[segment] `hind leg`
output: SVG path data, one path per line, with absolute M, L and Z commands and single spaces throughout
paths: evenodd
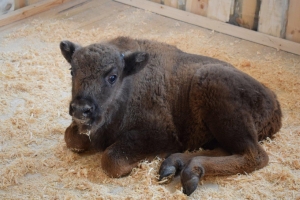
M 231 154 L 221 148 L 215 148 L 217 149 L 201 151 L 193 153 L 175 153 L 168 156 L 162 163 L 160 167 L 159 172 L 160 177 L 159 180 L 163 183 L 167 183 L 171 181 L 174 176 L 179 174 L 181 171 L 192 158 L 201 156 L 210 157 L 214 157 L 227 156 Z M 167 176 L 168 180 L 161 180 L 165 178 L 166 178 Z
M 262 168 L 268 164 L 269 159 L 267 154 L 258 142 L 258 135 L 252 118 L 250 114 L 244 110 L 240 110 L 235 112 L 228 112 L 223 115 L 219 113 L 210 112 L 212 113 L 207 116 L 206 124 L 213 135 L 222 146 L 223 148 L 232 153 L 232 155 L 223 157 L 194 157 L 187 162 L 181 173 L 181 182 L 185 193 L 189 195 L 195 190 L 201 177 L 205 175 L 233 175 L 239 173 L 248 173 Z
M 192 158 L 185 166 L 181 172 L 180 177 L 181 175 L 181 181 L 184 193 L 188 195 L 192 194 L 197 187 L 199 180 L 205 175 L 213 176 L 216 175 L 232 175 L 240 173 L 249 173 L 255 170 L 257 170 L 267 165 L 268 161 L 268 156 L 259 144 L 257 144 L 256 148 L 248 151 L 243 154 L 235 154 L 230 156 L 222 157 L 203 157 L 201 156 Z
M 207 117 L 205 122 L 210 131 L 222 147 L 233 155 L 225 156 L 213 157 L 209 155 L 205 156 L 197 155 L 187 157 L 179 154 L 169 157 L 162 163 L 160 171 L 160 179 L 170 175 L 170 172 L 176 173 L 180 173 L 184 193 L 190 195 L 197 187 L 199 180 L 205 175 L 233 175 L 239 173 L 248 173 L 266 166 L 268 162 L 268 155 L 260 145 L 257 140 L 257 136 L 251 116 L 247 113 L 242 111 L 238 112 L 229 112 L 221 116 L 219 112 L 217 117 L 213 110 Z

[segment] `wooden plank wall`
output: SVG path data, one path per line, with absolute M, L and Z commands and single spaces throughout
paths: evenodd
M 284 38 L 287 19 L 288 5 L 288 0 L 262 0 L 259 13 L 259 20 L 258 31 L 264 33 L 277 37 L 279 37 Z
M 0 27 L 7 25 L 14 22 L 28 17 L 34 15 L 48 10 L 56 6 L 66 2 L 70 1 L 72 0 L 39 0 L 41 1 L 32 4 L 28 6 L 23 7 L 11 12 L 6 13 L 2 15 L 0 15 Z
M 292 41 L 300 43 L 300 1 L 298 0 L 290 0 L 289 9 L 288 8 L 287 24 L 286 29 L 285 38 Z
M 13 11 L 24 7 L 29 6 L 36 3 L 43 1 L 44 0 L 0 0 L 0 3 L 3 4 L 11 4 L 13 5 L 13 9 L 8 10 L 10 11 Z
M 158 3 L 199 15 L 223 22 L 229 23 L 234 25 L 253 30 L 273 36 L 281 38 L 300 43 L 300 11 L 299 13 L 300 5 L 300 0 L 148 0 Z
M 175 18 L 180 15 L 184 15 L 184 19 L 178 19 L 191 23 L 215 30 L 220 32 L 252 41 L 280 49 L 299 54 L 300 50 L 299 46 L 300 40 L 300 0 L 147 0 L 150 4 L 150 1 L 156 4 L 163 4 L 168 7 L 177 8 L 165 14 L 149 4 L 152 11 L 156 11 L 160 14 Z M 14 2 L 14 11 L 4 14 L 0 16 L 0 26 L 3 26 L 14 21 L 42 12 L 56 5 L 70 0 L 3 0 L 0 2 Z M 126 4 L 142 8 L 148 10 L 142 1 L 130 0 L 115 0 Z M 256 34 L 232 27 L 227 26 L 229 23 L 241 27 L 257 31 L 259 33 L 267 34 L 269 36 Z M 196 16 L 203 17 L 200 21 L 195 22 Z M 185 11 L 177 14 L 176 9 Z M 287 40 L 298 43 L 296 44 L 287 42 Z M 281 38 L 285 40 L 276 39 Z M 215 21 L 207 20 L 210 19 Z
M 39 2 L 43 0 L 14 0 L 15 2 L 15 10 L 20 9 L 18 8 L 23 8 L 23 7 L 31 5 Z

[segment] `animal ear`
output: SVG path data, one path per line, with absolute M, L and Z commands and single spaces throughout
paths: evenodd
M 61 52 L 62 54 L 69 63 L 71 63 L 72 58 L 73 54 L 74 53 L 76 49 L 80 48 L 80 46 L 71 42 L 66 40 L 67 41 L 61 41 L 60 46 Z
M 146 65 L 149 59 L 149 54 L 145 52 L 135 52 L 124 56 L 125 64 L 124 71 L 124 75 L 126 76 L 134 74 L 138 72 L 143 69 Z

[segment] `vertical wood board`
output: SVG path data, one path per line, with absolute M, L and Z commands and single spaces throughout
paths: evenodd
M 228 22 L 230 17 L 232 1 L 230 0 L 209 0 L 208 5 L 207 13 L 207 17 L 224 22 Z
M 300 0 L 290 0 L 288 15 L 288 20 L 286 29 L 286 33 L 285 38 L 292 41 L 300 43 Z
M 251 29 L 255 29 L 254 24 L 255 26 L 255 19 L 257 4 L 258 4 L 257 0 L 236 0 L 235 10 L 234 17 L 235 22 L 240 26 L 246 28 Z
M 186 11 L 203 16 L 207 16 L 208 2 L 210 0 L 187 0 L 186 3 Z
M 164 2 L 164 5 L 169 6 L 174 8 L 178 8 L 178 1 L 176 0 L 164 0 L 163 4 Z
M 167 6 L 174 7 L 172 8 L 177 8 L 183 10 L 185 10 L 186 0 L 162 0 L 162 4 L 166 5 Z
M 26 6 L 26 4 L 25 0 L 15 0 L 15 10 L 17 10 L 18 9 Z
M 262 1 L 259 14 L 259 18 L 258 31 L 264 33 L 277 37 L 279 37 L 284 38 L 287 18 L 287 14 L 289 1 L 287 0 L 262 0 Z

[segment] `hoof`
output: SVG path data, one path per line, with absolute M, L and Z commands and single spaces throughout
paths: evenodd
M 183 183 L 182 184 L 183 189 L 183 193 L 187 195 L 188 196 L 190 196 L 197 188 L 199 182 L 199 178 L 197 177 L 192 177 L 192 178 Z
M 74 125 L 72 124 L 66 129 L 64 138 L 66 143 L 67 148 L 68 148 L 74 152 L 79 153 L 88 150 L 90 147 L 90 141 L 89 136 L 88 136 L 84 134 L 79 134 L 77 125 Z

